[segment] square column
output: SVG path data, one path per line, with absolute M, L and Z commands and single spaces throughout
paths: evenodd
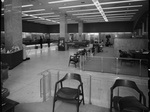
M 5 46 L 6 50 L 10 50 L 13 46 L 19 46 L 20 49 L 22 49 L 22 14 L 21 10 L 22 10 L 21 8 L 22 4 L 22 0 L 5 0 L 4 3 L 4 23 L 5 39 Z
M 79 39 L 77 40 L 82 41 L 82 37 L 83 29 L 83 22 L 79 22 L 78 25 L 78 27 Z
M 68 38 L 67 37 L 67 25 L 66 14 L 62 14 L 61 16 L 60 14 L 60 37 L 66 38 L 65 39 L 66 42 Z

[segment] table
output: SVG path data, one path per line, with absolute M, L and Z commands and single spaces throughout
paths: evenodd
M 131 50 L 131 51 L 128 52 L 132 55 L 133 58 L 140 59 L 147 59 L 148 61 L 148 52 L 143 52 Z
M 2 107 L 2 112 L 15 112 L 15 106 L 19 104 L 18 102 L 11 100 L 6 98 L 5 100 L 6 104 L 0 107 Z

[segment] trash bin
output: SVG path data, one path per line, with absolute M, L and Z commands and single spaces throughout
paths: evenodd
M 8 80 L 8 73 L 9 67 L 7 63 L 2 63 L 1 61 L 1 81 L 4 82 L 7 78 Z

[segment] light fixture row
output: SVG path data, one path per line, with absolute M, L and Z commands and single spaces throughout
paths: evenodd
M 97 0 L 92 0 L 94 4 L 95 5 L 102 16 L 104 18 L 105 22 L 108 22 L 108 20 L 105 14 L 105 12 L 104 12 L 102 7 L 101 6 L 100 2 Z

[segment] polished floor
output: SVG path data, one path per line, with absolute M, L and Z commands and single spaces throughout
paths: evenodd
M 7 97 L 13 100 L 17 101 L 21 103 L 35 102 L 39 102 L 43 100 L 42 99 L 40 96 L 40 80 L 42 76 L 38 74 L 47 69 L 51 69 L 68 70 L 79 70 L 79 68 L 76 68 L 72 65 L 71 64 L 69 68 L 68 65 L 68 61 L 70 54 L 72 54 L 78 50 L 76 49 L 72 49 L 68 51 L 58 51 L 56 46 L 54 45 L 53 45 L 49 48 L 46 46 L 44 46 L 41 50 L 40 48 L 36 49 L 32 48 L 33 47 L 28 48 L 27 53 L 28 57 L 30 57 L 30 60 L 24 61 L 12 70 L 9 70 L 9 78 L 5 81 L 4 86 L 10 90 L 10 95 Z
M 73 65 L 68 66 L 69 58 L 70 55 L 75 53 L 79 49 L 70 49 L 66 51 L 59 51 L 57 50 L 57 46 L 53 43 L 49 49 L 47 46 L 48 45 L 44 45 L 42 49 L 38 48 L 39 49 L 34 49 L 34 46 L 29 46 L 27 49 L 27 54 L 29 58 L 30 56 L 30 60 L 24 61 L 12 70 L 9 70 L 9 78 L 5 81 L 4 86 L 10 90 L 10 95 L 7 97 L 13 100 L 17 101 L 21 104 L 18 107 L 16 112 L 47 112 L 51 112 L 52 108 L 48 108 L 52 106 L 52 101 L 51 99 L 47 102 L 42 103 L 43 99 L 40 95 L 40 80 L 43 76 L 39 74 L 42 72 L 48 69 L 63 70 L 70 71 L 68 70 L 75 71 L 81 71 L 78 66 L 76 69 Z M 110 110 L 108 109 L 92 105 L 86 104 L 85 106 L 81 106 L 81 108 L 80 112 L 99 112 L 101 109 L 101 112 L 107 112 Z M 66 105 L 62 103 L 58 103 L 56 110 L 58 112 L 74 112 L 75 108 L 75 105 L 74 107 L 70 106 L 69 107 Z M 46 109 L 43 111 L 42 108 Z

